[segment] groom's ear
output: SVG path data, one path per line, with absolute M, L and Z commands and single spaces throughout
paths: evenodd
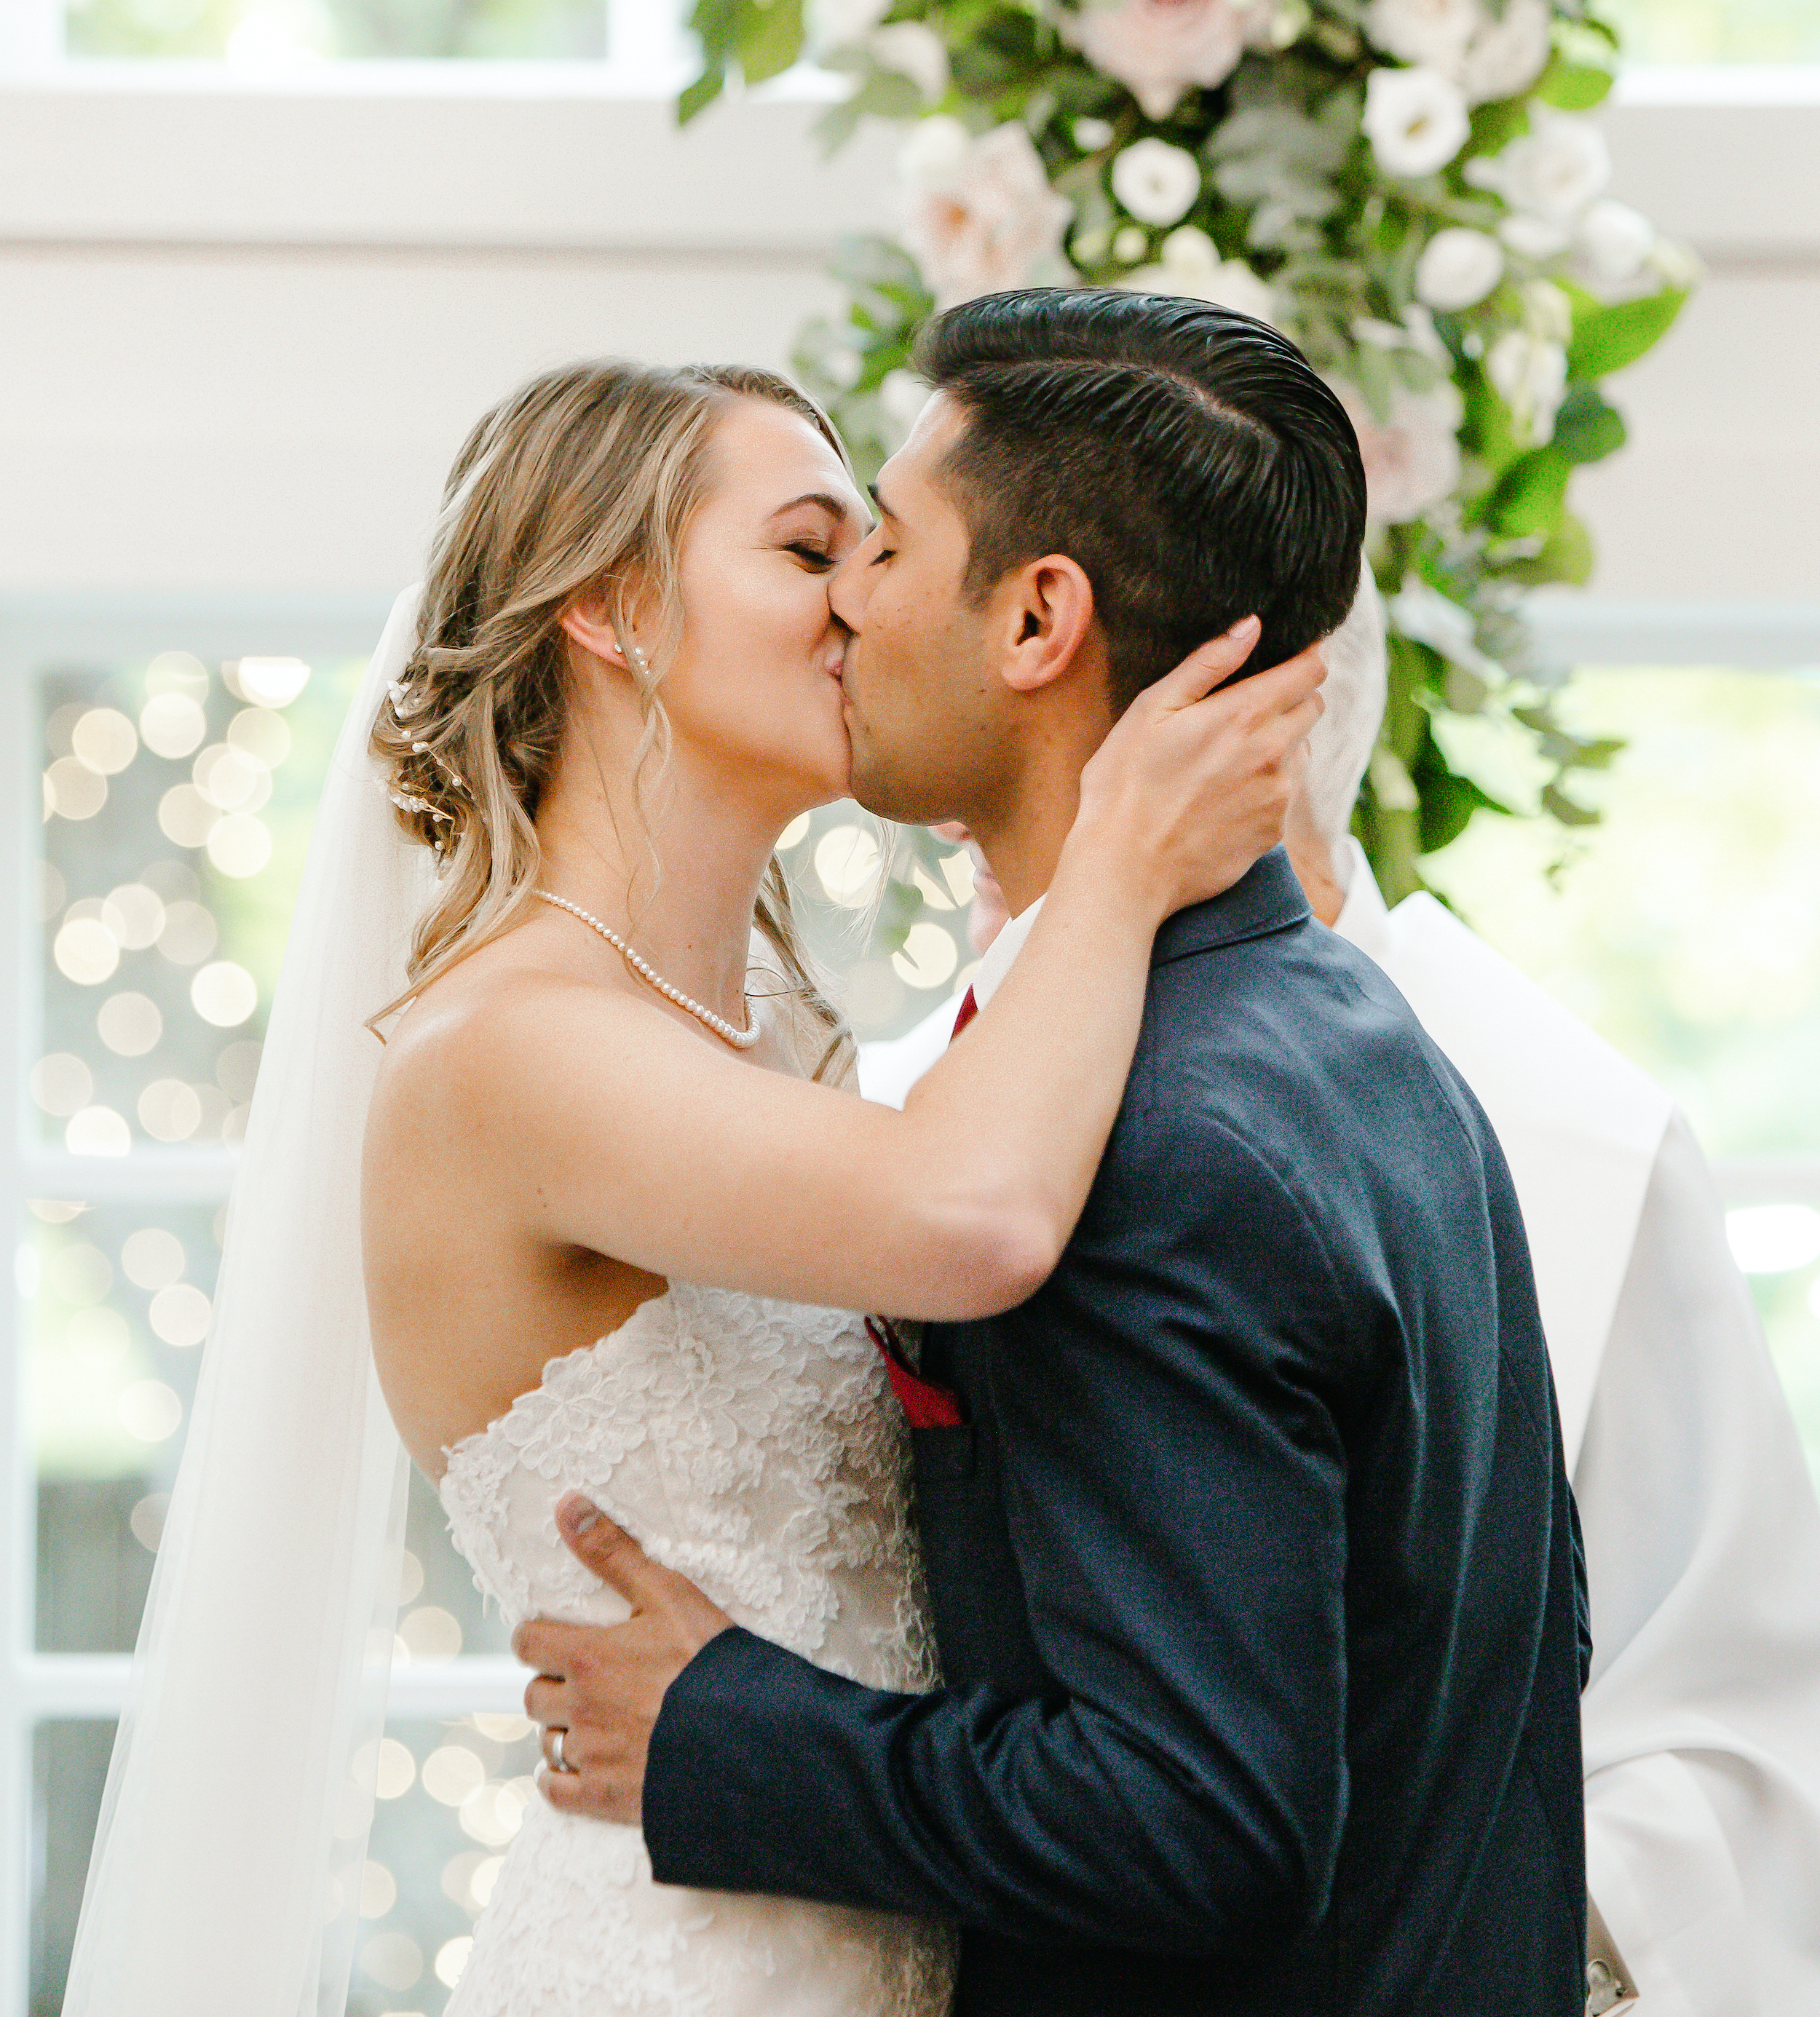
M 994 628 L 998 629 L 1001 677 L 1013 691 L 1034 695 L 1049 687 L 1071 669 L 1094 627 L 1095 601 L 1091 581 L 1077 561 L 1065 555 L 1049 554 L 1010 572 L 1000 583 L 993 599 Z

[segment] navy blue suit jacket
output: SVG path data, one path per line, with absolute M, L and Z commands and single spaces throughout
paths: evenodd
M 1002 2017 L 1257 2012 L 1257 2017 L 1577 2017 L 1584 1997 L 1583 1816 L 1578 1701 L 1584 1654 L 1583 1571 L 1522 1227 L 1503 1156 L 1478 1105 L 1377 968 L 1316 923 L 1280 851 L 1222 897 L 1175 916 L 1157 939 L 1144 1023 L 1123 1105 L 1082 1219 L 1058 1269 L 1028 1303 L 995 1319 L 930 1328 L 923 1371 L 959 1391 L 967 1425 L 915 1432 L 916 1496 L 944 1687 L 926 1698 L 867 1690 L 741 1630 L 711 1641 L 669 1690 L 651 1748 L 643 1826 L 660 1881 L 880 1907 L 955 1920 L 962 1930 L 959 2012 Z

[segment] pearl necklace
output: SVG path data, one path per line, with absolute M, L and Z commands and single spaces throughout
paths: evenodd
M 532 893 L 541 900 L 571 914 L 588 926 L 618 951 L 637 976 L 665 998 L 698 1019 L 710 1030 L 738 1051 L 748 1051 L 759 1042 L 762 1031 L 752 1016 L 748 997 L 748 1027 L 743 1031 L 662 978 L 623 939 L 597 917 L 572 902 L 539 889 Z

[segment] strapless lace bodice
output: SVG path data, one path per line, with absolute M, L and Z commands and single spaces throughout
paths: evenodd
M 541 1384 L 486 1429 L 451 1449 L 441 1493 L 455 1542 L 511 1621 L 539 1614 L 575 1621 L 617 1622 L 627 1607 L 569 1553 L 554 1522 L 556 1501 L 580 1488 L 637 1538 L 651 1557 L 689 1576 L 740 1624 L 833 1671 L 876 1687 L 923 1690 L 936 1681 L 910 1516 L 906 1432 L 863 1324 L 848 1314 L 674 1284 L 605 1339 L 547 1365 Z M 448 2017 L 598 2017 L 607 2012 L 740 2017 L 940 2017 L 950 2001 L 949 1943 L 941 1930 L 879 1914 L 656 1886 L 638 1831 L 562 1815 L 535 1801 L 495 1888 Z

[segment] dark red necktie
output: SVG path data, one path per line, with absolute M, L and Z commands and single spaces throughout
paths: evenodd
M 885 1362 L 888 1379 L 912 1427 L 919 1429 L 963 1427 L 964 1419 L 957 1397 L 949 1390 L 924 1379 L 911 1366 L 899 1336 L 888 1319 L 868 1318 L 865 1328 Z M 978 1013 L 978 1005 L 970 985 L 960 1005 L 950 1037 L 952 1041 Z

